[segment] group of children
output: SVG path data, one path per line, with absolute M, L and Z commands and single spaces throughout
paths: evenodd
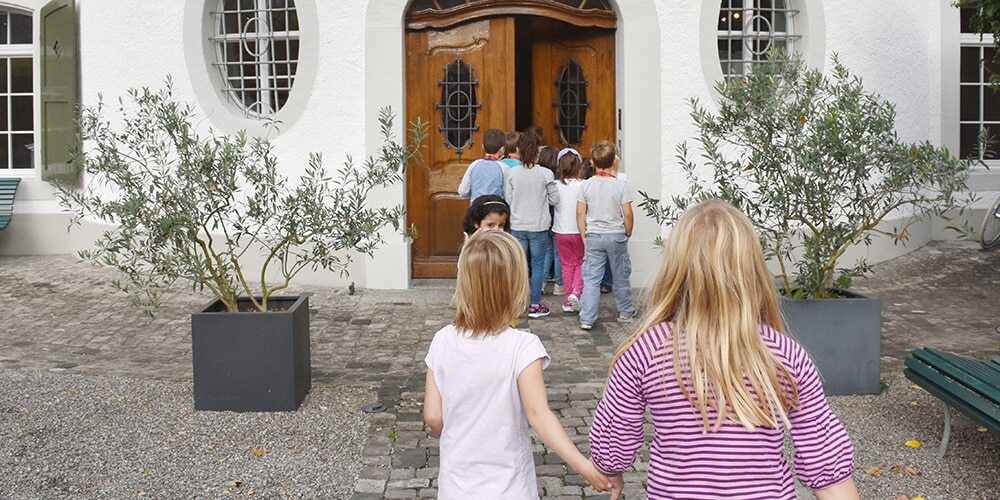
M 717 499 L 722 498 L 796 499 L 792 471 L 785 459 L 783 437 L 787 429 L 795 448 L 794 473 L 819 499 L 859 499 L 853 478 L 853 446 L 842 424 L 828 406 L 816 368 L 802 347 L 785 335 L 774 281 L 766 266 L 759 240 L 748 218 L 733 206 L 715 200 L 690 207 L 673 228 L 658 275 L 650 288 L 644 321 L 615 356 L 603 397 L 597 407 L 589 434 L 589 459 L 579 451 L 549 407 L 542 372 L 551 359 L 537 336 L 512 326 L 523 313 L 529 292 L 525 244 L 501 229 L 508 226 L 527 235 L 529 248 L 546 226 L 546 216 L 516 217 L 521 202 L 517 197 L 532 193 L 534 206 L 560 202 L 561 190 L 549 190 L 551 176 L 528 164 L 516 167 L 530 173 L 503 172 L 512 210 L 505 214 L 475 218 L 459 259 L 454 322 L 436 332 L 428 350 L 423 417 L 431 431 L 440 436 L 439 499 L 524 499 L 539 498 L 529 428 L 591 487 L 619 498 L 624 486 L 622 473 L 630 468 L 644 442 L 647 410 L 654 428 L 646 479 L 649 498 Z M 586 236 L 585 255 L 614 255 L 629 236 L 620 232 L 626 213 L 614 214 L 626 190 L 608 174 L 578 183 L 579 231 Z M 608 156 L 596 145 L 592 154 L 598 171 L 608 172 Z M 588 285 L 601 274 L 584 263 L 584 308 Z M 483 207 L 502 206 L 502 199 L 476 200 Z
M 550 315 L 550 309 L 541 300 L 548 261 L 552 261 L 562 282 L 554 291 L 565 296 L 562 306 L 564 312 L 578 312 L 582 330 L 591 330 L 596 321 L 602 284 L 609 273 L 613 281 L 612 289 L 621 322 L 630 322 L 635 315 L 630 281 L 631 267 L 627 246 L 633 227 L 632 199 L 628 185 L 617 175 L 620 163 L 615 145 L 608 141 L 598 141 L 590 150 L 588 160 L 573 148 L 559 149 L 543 145 L 541 129 L 531 127 L 521 133 L 489 129 L 483 136 L 484 157 L 472 163 L 463 177 L 458 193 L 472 200 L 463 222 L 466 238 L 480 230 L 501 229 L 511 233 L 522 246 L 529 269 L 527 313 L 531 319 Z

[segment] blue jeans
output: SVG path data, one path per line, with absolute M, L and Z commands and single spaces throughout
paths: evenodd
M 524 231 L 512 230 L 511 233 L 520 243 L 526 254 L 529 255 L 530 287 L 530 304 L 540 304 L 544 279 L 544 268 L 545 258 L 549 251 L 549 240 L 548 231 Z
M 583 275 L 584 287 L 581 299 L 580 324 L 593 324 L 597 320 L 600 298 L 600 285 L 605 272 L 606 263 L 610 263 L 613 277 L 613 295 L 619 315 L 631 315 L 635 313 L 630 282 L 631 264 L 628 252 L 628 239 L 623 232 L 615 234 L 588 234 L 585 243 L 585 255 L 583 265 Z
M 612 274 L 610 260 L 605 265 L 604 273 L 601 281 L 601 285 L 613 286 L 613 276 Z
M 544 266 L 546 279 L 554 279 L 555 283 L 561 286 L 563 285 L 562 267 L 557 247 L 554 241 L 554 234 L 550 230 L 548 233 L 550 251 L 546 255 Z

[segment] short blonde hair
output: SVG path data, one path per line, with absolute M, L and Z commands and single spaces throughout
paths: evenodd
M 617 148 L 612 142 L 605 140 L 600 140 L 591 147 L 590 153 L 592 162 L 596 168 L 605 169 L 612 167 L 615 161 L 617 154 Z
M 497 334 L 503 331 L 523 314 L 528 300 L 528 272 L 525 252 L 514 237 L 503 231 L 488 230 L 475 232 L 465 243 L 459 258 L 455 299 L 456 314 L 454 324 L 457 329 L 477 336 Z

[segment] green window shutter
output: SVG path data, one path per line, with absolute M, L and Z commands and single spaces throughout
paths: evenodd
M 42 8 L 40 24 L 41 62 L 41 107 L 42 179 L 48 181 L 76 182 L 78 174 L 71 161 L 72 151 L 77 147 L 77 77 L 78 51 L 77 18 L 74 0 L 53 0 Z

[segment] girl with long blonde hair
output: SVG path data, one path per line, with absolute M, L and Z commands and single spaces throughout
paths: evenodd
M 690 208 L 682 215 L 669 237 L 663 262 L 648 295 L 647 312 L 643 323 L 617 353 L 590 432 L 591 452 L 595 465 L 620 487 L 622 471 L 631 466 L 644 440 L 643 425 L 648 407 L 655 428 L 647 480 L 649 498 L 746 498 L 791 499 L 796 498 L 791 472 L 783 454 L 783 431 L 788 428 L 795 446 L 795 471 L 800 480 L 815 491 L 818 498 L 859 498 L 853 479 L 853 448 L 845 429 L 828 406 L 817 371 L 806 352 L 795 341 L 781 333 L 784 329 L 773 278 L 766 266 L 758 237 L 746 215 L 723 201 L 707 201 Z
M 455 299 L 456 313 L 454 324 L 444 327 L 435 334 L 425 360 L 427 367 L 425 396 L 423 412 L 425 421 L 434 433 L 440 435 L 440 464 L 438 482 L 438 499 L 537 499 L 538 495 L 529 426 L 536 431 L 543 442 L 598 491 L 610 489 L 612 484 L 577 449 L 549 407 L 542 371 L 549 362 L 549 356 L 536 335 L 512 328 L 512 323 L 524 313 L 528 295 L 528 273 L 525 253 L 514 237 L 501 230 L 476 231 L 467 241 L 460 255 Z

